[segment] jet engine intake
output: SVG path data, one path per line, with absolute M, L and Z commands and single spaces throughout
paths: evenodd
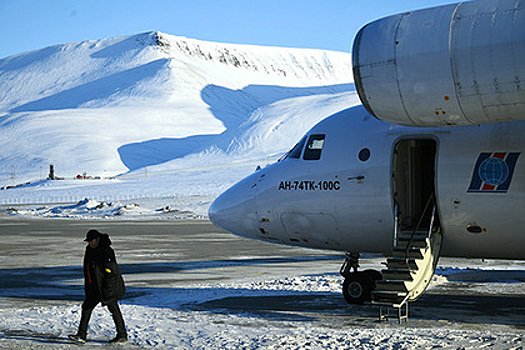
M 367 110 L 378 119 L 397 124 L 411 126 L 441 126 L 470 125 L 525 120 L 525 28 L 525 0 L 482 0 L 470 1 L 399 14 L 375 21 L 362 28 L 357 35 L 353 47 L 353 66 L 355 83 L 362 102 Z

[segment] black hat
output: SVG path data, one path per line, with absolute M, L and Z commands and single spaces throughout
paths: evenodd
M 101 236 L 101 234 L 98 230 L 92 229 L 87 232 L 86 239 L 83 241 L 90 242 L 92 240 L 97 238 Z

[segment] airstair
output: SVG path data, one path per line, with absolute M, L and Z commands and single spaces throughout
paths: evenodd
M 408 321 L 408 303 L 417 300 L 424 292 L 429 284 L 437 266 L 442 239 L 441 230 L 437 219 L 436 206 L 433 194 L 428 201 L 417 225 L 412 229 L 401 228 L 397 204 L 395 210 L 395 226 L 393 256 L 387 259 L 386 269 L 382 270 L 382 280 L 376 281 L 376 287 L 371 296 L 371 303 L 380 306 L 379 321 L 390 319 L 390 308 L 397 309 L 397 319 L 399 323 Z M 431 212 L 430 223 L 425 230 L 421 226 L 424 216 Z

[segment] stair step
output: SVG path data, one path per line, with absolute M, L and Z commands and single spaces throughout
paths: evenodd
M 416 239 L 414 238 L 411 242 L 410 239 L 399 239 L 396 248 L 401 248 L 406 249 L 407 246 L 410 242 L 410 246 L 416 248 L 426 248 L 428 245 L 426 239 Z
M 403 297 L 407 295 L 407 292 L 394 291 L 386 290 L 375 290 L 371 292 L 371 294 L 376 296 L 378 295 L 388 297 L 393 297 L 391 298 L 398 297 L 403 296 Z
M 404 282 L 402 281 L 392 281 L 378 280 L 380 281 L 376 281 L 376 292 L 389 291 L 403 292 L 407 294 L 408 290 Z
M 390 291 L 373 291 L 372 296 L 371 304 L 390 306 L 398 306 L 403 302 L 407 295 L 407 293 L 396 292 Z
M 412 269 L 406 264 L 405 264 L 403 260 L 403 264 L 400 263 L 399 266 L 390 266 L 386 269 L 382 269 L 381 272 L 387 272 L 406 273 L 414 272 L 417 270 Z
M 405 248 L 394 248 L 393 252 L 393 256 L 396 257 L 406 257 L 414 259 L 421 259 L 423 258 L 423 254 L 420 249 L 409 249 L 407 254 L 407 252 Z
M 399 231 L 399 235 L 407 235 L 412 236 L 410 235 L 414 234 L 414 236 L 427 236 L 429 231 L 428 229 L 421 230 L 418 230 L 414 233 L 413 229 L 402 229 Z
M 420 239 L 424 239 L 428 237 L 428 232 L 417 232 L 414 234 L 414 238 Z M 398 238 L 408 238 L 412 237 L 412 232 L 399 232 L 397 235 Z
M 405 297 L 407 294 L 407 292 L 394 291 L 380 290 L 382 291 L 376 290 L 375 290 L 371 292 L 371 296 L 378 297 L 390 298 L 392 299 L 400 297 Z
M 382 270 L 382 272 L 383 280 L 390 281 L 405 281 L 410 282 L 414 280 L 413 275 L 410 269 L 392 269 L 388 268 L 390 269 Z
M 415 259 L 410 259 L 405 260 L 403 255 L 403 257 L 396 257 L 388 258 L 387 261 L 387 265 L 388 269 L 404 269 L 417 270 L 418 268 Z
M 412 241 L 426 241 L 426 239 L 429 238 L 425 235 L 426 236 L 421 236 L 417 235 L 413 237 L 410 235 L 403 235 L 401 234 L 397 236 L 397 238 L 398 242 L 409 241 L 412 237 Z

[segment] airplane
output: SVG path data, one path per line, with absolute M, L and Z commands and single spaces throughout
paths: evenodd
M 354 41 L 352 55 L 355 85 L 362 104 L 333 114 L 317 124 L 279 161 L 255 172 L 231 187 L 213 202 L 209 210 L 209 218 L 217 226 L 237 235 L 280 244 L 345 252 L 346 258 L 341 269 L 344 298 L 351 304 L 372 303 L 380 306 L 380 319 L 388 318 L 389 307 L 397 308 L 399 321 L 408 319 L 408 303 L 417 300 L 429 285 L 440 257 L 450 257 L 525 260 L 525 161 L 522 156 L 525 146 L 525 8 L 523 0 L 477 0 L 414 11 L 387 17 L 367 24 L 359 31 Z M 364 253 L 381 254 L 386 258 L 384 270 L 359 270 L 359 256 Z

